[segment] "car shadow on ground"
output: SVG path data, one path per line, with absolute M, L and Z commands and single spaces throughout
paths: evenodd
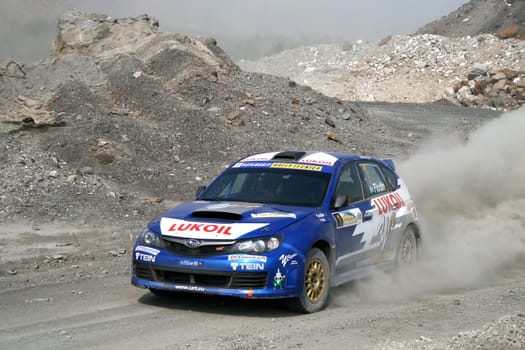
M 200 294 L 180 292 L 174 292 L 164 296 L 157 296 L 150 292 L 146 291 L 138 300 L 138 302 L 147 305 L 178 310 L 190 310 L 196 312 L 223 314 L 234 316 L 241 316 L 266 317 L 270 318 L 275 317 L 291 317 L 301 315 L 288 310 L 283 300 L 277 299 L 245 299 L 241 298 Z
M 287 317 L 301 316 L 302 314 L 291 311 L 287 309 L 284 299 L 248 299 L 232 297 L 182 292 L 173 292 L 166 295 L 158 296 L 146 290 L 145 293 L 137 301 L 142 304 L 164 308 L 179 310 L 189 310 L 197 312 L 223 314 L 232 316 L 265 317 L 271 318 L 276 317 L 282 318 Z M 332 289 L 327 306 L 324 310 L 335 308 L 342 306 L 337 299 L 343 294 L 355 294 L 355 282 L 349 282 L 341 286 Z

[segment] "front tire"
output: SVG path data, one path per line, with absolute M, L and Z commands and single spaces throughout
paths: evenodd
M 287 301 L 287 307 L 294 312 L 307 313 L 314 313 L 321 310 L 326 306 L 328 298 L 330 285 L 329 285 L 330 269 L 327 258 L 323 252 L 316 248 L 312 248 L 307 255 L 304 270 L 304 280 L 303 290 L 300 296 Z

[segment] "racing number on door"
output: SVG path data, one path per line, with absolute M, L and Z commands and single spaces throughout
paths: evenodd
M 383 249 L 390 231 L 394 224 L 397 209 L 401 207 L 403 200 L 396 192 L 388 193 L 389 189 L 383 173 L 377 164 L 371 163 L 360 163 L 359 167 L 368 197 L 376 197 L 371 199 L 371 203 L 373 207 L 369 214 L 372 215 L 372 228 L 375 233 L 370 242 L 370 246 L 379 246 Z

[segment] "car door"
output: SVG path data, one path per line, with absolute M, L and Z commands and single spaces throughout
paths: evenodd
M 334 197 L 345 194 L 348 200 L 341 206 L 332 209 L 332 215 L 336 223 L 336 275 L 350 275 L 352 271 L 371 264 L 379 263 L 390 258 L 383 253 L 394 221 L 397 209 L 401 206 L 402 200 L 393 192 L 395 188 L 378 163 L 371 161 L 359 161 L 345 165 L 341 170 L 336 186 Z
M 337 275 L 344 274 L 359 266 L 362 261 L 366 258 L 366 253 L 364 247 L 363 235 L 368 225 L 364 219 L 363 214 L 370 209 L 370 205 L 365 201 L 363 184 L 360 178 L 357 162 L 353 162 L 342 167 L 338 177 L 332 201 L 332 215 L 336 228 L 336 259 L 335 266 Z

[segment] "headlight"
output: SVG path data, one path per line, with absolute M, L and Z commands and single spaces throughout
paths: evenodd
M 260 254 L 264 253 L 269 252 L 276 249 L 280 246 L 280 238 L 273 236 L 272 237 L 260 238 L 256 239 L 246 240 L 240 241 L 235 244 L 232 251 L 244 253 Z
M 148 246 L 154 246 L 158 247 L 161 246 L 162 242 L 159 236 L 155 233 L 149 229 L 147 228 L 138 236 L 139 240 L 144 244 Z

